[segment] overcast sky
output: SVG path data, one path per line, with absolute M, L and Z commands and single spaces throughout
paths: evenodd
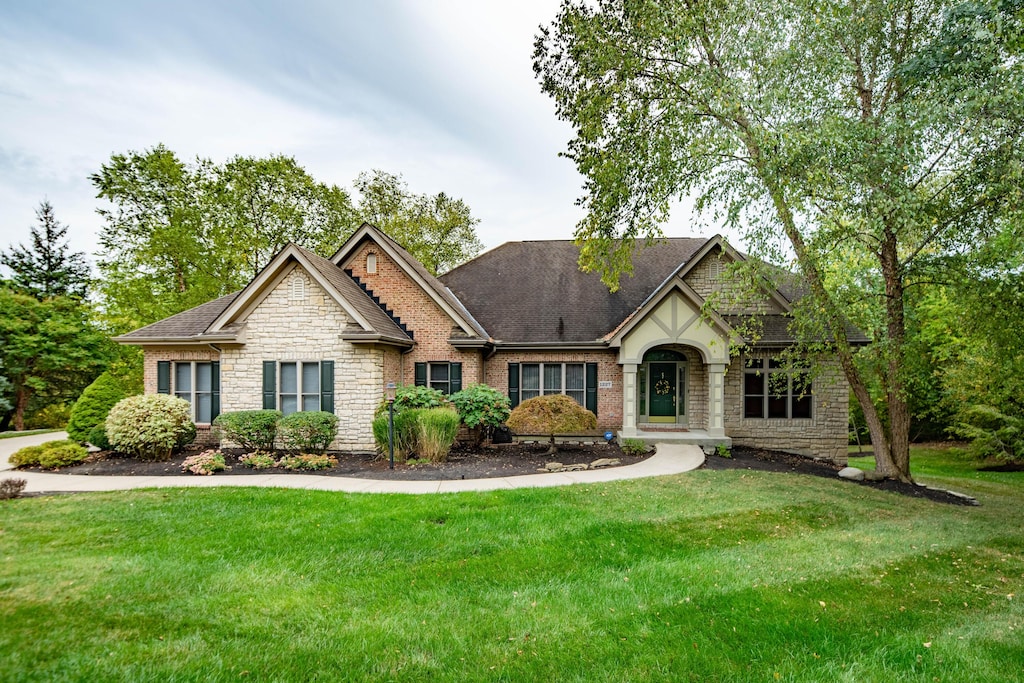
M 538 26 L 555 18 L 557 0 L 486 2 L 475 0 L 270 1 L 4 0 L 0 4 L 0 248 L 28 241 L 40 200 L 49 198 L 60 221 L 68 225 L 72 249 L 86 252 L 92 262 L 101 221 L 94 211 L 100 204 L 88 179 L 114 153 L 148 149 L 162 142 L 185 161 L 200 156 L 221 162 L 235 155 L 290 154 L 318 180 L 348 189 L 360 171 L 378 169 L 403 175 L 414 192 L 444 192 L 464 199 L 481 222 L 477 233 L 488 248 L 510 240 L 570 238 L 581 213 L 575 205 L 583 183 L 571 162 L 558 156 L 571 136 L 571 127 L 555 118 L 553 101 L 541 93 L 532 71 L 532 42 Z M 703 234 L 686 216 L 676 215 L 665 233 L 674 236 Z

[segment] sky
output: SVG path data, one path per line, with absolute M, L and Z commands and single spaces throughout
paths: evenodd
M 551 23 L 557 12 L 558 0 L 485 2 L 478 0 L 294 0 L 287 2 L 178 0 L 172 3 L 143 0 L 4 0 L 0 5 L 0 247 L 29 242 L 38 204 L 48 198 L 59 221 L 67 225 L 71 250 L 85 252 L 92 263 L 102 220 L 95 212 L 102 204 L 88 178 L 116 153 L 145 150 L 162 143 L 185 161 L 201 157 L 223 162 L 234 156 L 292 155 L 315 179 L 350 190 L 359 172 L 377 169 L 402 175 L 415 193 L 444 193 L 464 199 L 480 222 L 477 232 L 487 249 L 512 240 L 570 239 L 583 211 L 575 204 L 584 183 L 571 161 L 559 156 L 572 136 L 571 126 L 557 119 L 553 101 L 541 92 L 532 70 L 532 47 L 539 25 Z M 680 207 L 664 230 L 668 236 L 711 235 Z

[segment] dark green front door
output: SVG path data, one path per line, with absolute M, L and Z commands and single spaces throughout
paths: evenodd
M 649 366 L 649 376 L 648 380 L 649 394 L 649 422 L 675 422 L 676 410 L 676 364 L 652 362 Z

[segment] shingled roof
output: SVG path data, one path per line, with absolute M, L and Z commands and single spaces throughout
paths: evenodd
M 579 248 L 569 240 L 512 242 L 504 244 L 445 274 L 439 278 L 463 304 L 494 340 L 508 343 L 595 342 L 611 332 L 707 241 L 702 238 L 667 238 L 647 248 L 638 247 L 633 256 L 634 276 L 623 276 L 619 291 L 610 294 L 597 273 L 582 273 L 578 266 Z
M 215 319 L 233 302 L 240 292 L 236 291 L 232 293 L 120 336 L 117 340 L 125 343 L 164 340 L 189 340 L 201 336 Z

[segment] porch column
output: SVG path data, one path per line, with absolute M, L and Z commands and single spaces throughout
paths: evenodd
M 625 363 L 623 367 L 623 414 L 622 437 L 637 437 L 637 363 Z
M 719 437 L 725 436 L 724 427 L 724 376 L 726 367 L 725 363 L 708 363 L 709 392 L 708 436 Z

